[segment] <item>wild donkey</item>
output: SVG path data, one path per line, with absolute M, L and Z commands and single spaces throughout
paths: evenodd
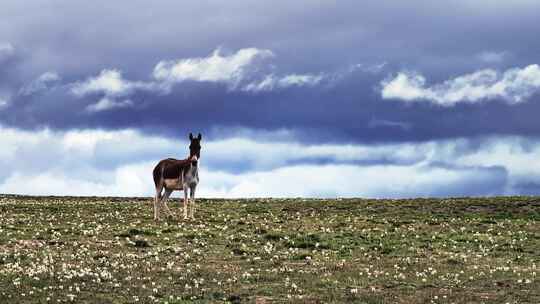
M 202 138 L 200 132 L 195 139 L 190 132 L 189 137 L 191 142 L 189 147 L 190 153 L 188 158 L 181 160 L 170 158 L 162 160 L 157 164 L 153 171 L 153 177 L 156 189 L 156 194 L 154 204 L 154 219 L 159 220 L 160 205 L 162 204 L 168 215 L 172 217 L 172 213 L 168 207 L 166 202 L 170 195 L 175 190 L 184 190 L 184 219 L 188 219 L 188 187 L 190 191 L 191 204 L 191 218 L 194 219 L 195 199 L 195 191 L 199 181 L 198 170 L 198 161 L 200 158 L 200 153 L 201 147 L 200 142 Z M 162 197 L 163 188 L 165 191 Z

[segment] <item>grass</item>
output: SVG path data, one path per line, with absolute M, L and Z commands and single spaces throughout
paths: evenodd
M 197 220 L 171 219 L 154 223 L 150 198 L 108 198 L 30 197 L 2 195 L 0 199 L 0 303 L 280 303 L 287 302 L 312 303 L 540 303 L 540 199 L 533 197 L 464 198 L 454 199 L 375 200 L 348 199 L 343 200 L 278 199 L 228 200 L 198 200 Z M 179 205 L 175 203 L 172 211 L 180 215 Z

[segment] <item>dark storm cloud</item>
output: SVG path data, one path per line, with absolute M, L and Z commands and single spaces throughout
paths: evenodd
M 94 104 L 105 96 L 98 94 L 78 98 L 67 92 L 65 87 L 57 87 L 47 92 L 26 96 L 18 96 L 7 109 L 0 113 L 3 123 L 30 128 L 47 126 L 57 129 L 84 128 L 98 128 L 113 129 L 134 128 L 149 132 L 176 136 L 188 130 L 199 130 L 211 138 L 226 135 L 226 129 L 247 128 L 258 130 L 275 130 L 284 129 L 295 130 L 295 140 L 311 142 L 362 142 L 385 141 L 415 141 L 453 137 L 463 137 L 490 134 L 504 134 L 535 135 L 540 133 L 536 117 L 540 105 L 533 101 L 515 105 L 509 105 L 501 101 L 488 104 L 466 104 L 447 109 L 429 104 L 408 105 L 398 101 L 381 101 L 371 87 L 376 85 L 376 81 L 360 80 L 369 84 L 367 88 L 357 87 L 352 83 L 346 83 L 330 88 L 297 88 L 253 94 L 240 91 L 231 91 L 223 84 L 200 82 L 189 82 L 174 86 L 170 93 L 138 92 L 128 97 L 133 106 L 94 113 L 84 110 L 90 105 Z
M 201 1 L 191 4 L 175 1 L 158 1 L 149 6 L 146 1 L 127 1 L 80 3 L 69 1 L 39 1 L 25 2 L 7 1 L 0 5 L 0 40 L 13 46 L 15 53 L 8 61 L 0 62 L 0 89 L 10 94 L 10 104 L 0 112 L 1 124 L 31 129 L 47 126 L 55 129 L 96 128 L 112 129 L 135 128 L 147 132 L 176 136 L 188 130 L 200 130 L 211 137 L 226 134 L 229 129 L 250 129 L 262 131 L 294 130 L 295 140 L 313 142 L 417 141 L 441 138 L 499 134 L 535 135 L 540 133 L 535 116 L 539 109 L 538 93 L 520 105 L 508 105 L 501 101 L 444 108 L 422 103 L 411 105 L 393 100 L 380 100 L 380 81 L 386 77 L 403 70 L 418 70 L 435 83 L 487 67 L 504 70 L 513 67 L 521 67 L 540 61 L 537 21 L 540 7 L 534 0 L 508 3 L 457 1 L 445 4 L 422 1 L 333 2 L 321 1 L 280 1 L 269 4 L 238 1 Z M 300 74 L 335 75 L 358 64 L 373 66 L 387 62 L 382 71 L 358 70 L 347 74 L 331 85 L 318 85 L 310 87 L 292 87 L 258 92 L 232 91 L 227 83 L 207 81 L 186 81 L 174 84 L 168 93 L 137 89 L 126 96 L 117 97 L 98 92 L 83 96 L 72 95 L 70 84 L 94 77 L 105 69 L 118 69 L 127 81 L 153 82 L 152 72 L 158 62 L 208 56 L 218 47 L 228 56 L 248 46 L 271 51 L 276 55 L 266 63 L 276 75 Z M 17 94 L 22 88 L 30 85 L 43 74 L 51 71 L 57 72 L 63 83 L 32 94 Z M 485 62 L 480 55 L 487 52 L 507 54 L 499 60 Z M 106 111 L 87 111 L 101 101 Z
M 271 49 L 280 55 L 283 61 L 293 66 L 321 67 L 346 62 L 391 60 L 406 65 L 418 64 L 437 67 L 444 58 L 447 62 L 467 64 L 467 58 L 486 50 L 508 51 L 520 58 L 522 53 L 533 54 L 537 31 L 538 4 L 534 1 L 520 1 L 509 3 L 455 1 L 446 4 L 417 1 L 398 3 L 394 1 L 361 2 L 355 1 L 341 1 L 337 4 L 325 1 L 276 1 L 271 5 L 242 1 L 202 1 L 190 3 L 174 1 L 156 1 L 150 7 L 146 1 L 96 1 L 88 4 L 69 1 L 57 1 L 52 5 L 50 1 L 39 0 L 25 3 L 9 1 L 3 3 L 0 36 L 33 55 L 28 68 L 56 69 L 61 72 L 77 70 L 86 73 L 113 66 L 136 73 L 144 73 L 159 60 L 198 56 L 206 53 L 221 45 L 231 50 L 249 46 Z M 527 41 L 526 46 L 515 41 Z

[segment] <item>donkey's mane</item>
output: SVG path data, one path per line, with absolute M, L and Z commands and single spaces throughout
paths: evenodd
M 189 165 L 189 164 L 191 160 L 190 158 L 183 159 L 179 160 L 174 158 L 168 158 L 161 161 L 165 161 L 169 163 L 173 163 L 179 165 Z

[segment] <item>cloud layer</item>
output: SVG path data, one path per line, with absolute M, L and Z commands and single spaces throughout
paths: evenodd
M 242 88 L 242 90 L 250 92 L 254 92 L 269 91 L 276 89 L 281 89 L 291 87 L 299 87 L 306 86 L 310 87 L 318 84 L 326 77 L 320 74 L 319 75 L 303 74 L 291 74 L 286 76 L 278 77 L 273 75 L 269 75 L 265 76 L 262 80 L 249 83 Z
M 463 75 L 429 87 L 426 86 L 426 79 L 423 75 L 415 73 L 399 73 L 393 78 L 385 80 L 381 83 L 382 86 L 381 95 L 383 99 L 396 99 L 408 102 L 415 101 L 428 101 L 443 106 L 452 106 L 458 103 L 476 103 L 489 100 L 501 99 L 511 104 L 521 103 L 534 94 L 540 91 L 540 67 L 536 63 L 522 68 L 513 68 L 501 73 L 490 69 L 482 70 L 469 74 Z
M 209 57 L 201 58 L 194 58 L 182 59 L 174 61 L 161 61 L 154 67 L 153 76 L 155 79 L 169 83 L 181 82 L 191 80 L 195 81 L 220 82 L 228 83 L 233 87 L 245 78 L 257 61 L 274 56 L 270 50 L 266 50 L 254 48 L 239 49 L 236 53 L 226 56 L 221 55 L 220 49 L 216 49 Z
M 204 162 L 206 195 L 358 195 L 375 196 L 527 193 L 540 192 L 536 177 L 521 166 L 521 161 L 534 162 L 526 147 L 536 147 L 538 133 L 540 39 L 540 4 L 537 0 L 435 3 L 420 0 L 367 2 L 363 1 L 317 2 L 305 0 L 250 3 L 240 0 L 188 3 L 171 0 L 143 1 L 96 1 L 85 3 L 61 0 L 37 1 L 29 11 L 27 2 L 3 1 L 0 8 L 0 137 L 14 134 L 30 142 L 2 140 L 6 161 L 0 160 L 7 169 L 0 173 L 5 191 L 28 191 L 20 183 L 26 177 L 46 186 L 38 191 L 64 193 L 79 189 L 90 192 L 127 194 L 135 192 L 128 185 L 136 185 L 142 194 L 150 192 L 145 173 L 162 154 L 177 155 L 185 143 L 174 141 L 180 133 L 203 132 L 207 144 Z M 418 176 L 412 183 L 392 176 Z M 278 183 L 292 175 L 293 183 Z M 325 176 L 341 181 L 330 185 Z M 21 168 L 12 166 L 17 159 Z
M 134 106 L 134 102 L 129 99 L 122 99 L 134 94 L 138 91 L 166 95 L 170 94 L 174 85 L 190 81 L 195 82 L 224 84 L 230 91 L 236 90 L 255 93 L 265 91 L 284 89 L 291 87 L 312 87 L 318 84 L 326 77 L 321 74 L 316 75 L 308 74 L 294 74 L 276 75 L 272 72 L 267 72 L 273 68 L 264 61 L 275 56 L 273 52 L 265 49 L 249 48 L 241 49 L 229 55 L 223 55 L 219 48 L 207 57 L 186 58 L 168 61 L 161 61 L 156 64 L 151 75 L 150 79 L 137 81 L 128 80 L 124 78 L 121 71 L 116 69 L 104 69 L 97 76 L 89 77 L 85 80 L 67 84 L 71 93 L 79 98 L 87 96 L 103 96 L 98 102 L 86 106 L 86 111 L 93 113 L 108 110 Z M 47 89 L 47 83 L 58 81 L 59 77 L 56 73 L 48 72 L 41 76 L 29 85 L 20 89 L 23 96 Z
M 199 195 L 206 197 L 282 197 L 291 196 L 314 197 L 393 197 L 529 194 L 540 189 L 540 168 L 536 168 L 533 161 L 540 150 L 540 141 L 516 137 L 434 142 L 368 145 L 313 145 L 307 146 L 285 141 L 256 141 L 238 136 L 234 139 L 204 142 L 201 161 L 201 181 Z M 0 152 L 3 171 L 0 177 L 0 192 L 30 194 L 109 195 L 140 196 L 153 195 L 152 168 L 159 159 L 172 156 L 180 158 L 187 154 L 187 141 L 173 141 L 162 137 L 146 136 L 132 130 L 116 131 L 84 131 L 54 132 L 46 130 L 35 133 L 2 128 L 0 135 L 7 148 Z
M 7 60 L 7 59 L 15 54 L 15 49 L 11 43 L 3 42 L 0 41 L 0 64 L 3 61 Z
M 32 95 L 41 91 L 49 90 L 54 84 L 58 83 L 61 79 L 59 75 L 55 72 L 50 71 L 44 73 L 34 80 L 27 85 L 20 88 L 19 93 L 24 96 Z
M 150 7 L 147 3 L 118 1 L 104 5 L 75 5 L 69 1 L 59 0 L 54 5 L 44 2 L 30 13 L 24 4 L 6 3 L 0 4 L 0 20 L 9 26 L 0 27 L 0 100 L 0 123 L 25 130 L 45 127 L 62 131 L 90 128 L 111 130 L 136 128 L 143 133 L 171 136 L 180 130 L 197 129 L 213 137 L 214 130 L 249 129 L 256 131 L 294 130 L 302 143 L 340 142 L 345 143 L 420 141 L 495 134 L 503 136 L 528 136 L 540 132 L 534 113 L 540 110 L 537 99 L 536 63 L 540 61 L 538 35 L 539 3 L 532 2 L 472 4 L 466 1 L 437 5 L 415 0 L 402 5 L 391 2 L 364 3 L 347 1 L 338 4 L 282 1 L 249 5 L 250 11 L 245 10 L 246 1 L 212 1 L 193 5 L 167 0 L 160 1 Z M 380 102 L 387 98 L 407 101 L 401 104 Z M 455 15 L 468 17 L 456 25 Z M 58 78 L 40 78 L 48 73 Z M 395 75 L 382 83 L 385 75 Z M 444 107 L 430 107 L 425 105 L 438 104 Z M 399 71 L 423 71 L 418 74 Z

